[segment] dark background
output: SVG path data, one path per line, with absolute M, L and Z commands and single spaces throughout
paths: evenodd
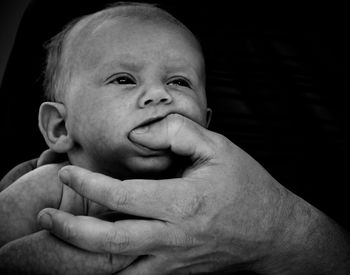
M 207 88 L 209 103 L 214 112 L 210 129 L 224 135 L 259 161 L 279 182 L 329 215 L 349 229 L 348 215 L 349 153 L 349 84 L 349 21 L 345 13 L 345 7 L 333 6 L 317 6 L 309 7 L 293 5 L 275 6 L 242 6 L 223 1 L 207 1 L 200 4 L 187 1 L 157 1 L 164 7 L 193 30 L 202 42 L 207 58 L 208 81 Z M 73 18 L 102 8 L 111 1 L 65 0 L 34 0 L 20 2 L 16 8 L 14 1 L 0 5 L 2 17 L 1 27 L 2 37 L 15 34 L 15 24 L 5 23 L 20 16 L 26 2 L 30 2 L 22 20 L 7 65 L 0 92 L 1 142 L 2 148 L 0 177 L 18 163 L 36 157 L 46 148 L 37 126 L 37 111 L 42 98 L 42 73 L 45 55 L 43 43 L 58 32 Z M 1 61 L 4 68 L 8 56 L 2 41 Z

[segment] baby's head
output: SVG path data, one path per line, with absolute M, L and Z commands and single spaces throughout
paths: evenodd
M 132 177 L 162 174 L 174 165 L 174 156 L 168 151 L 157 151 L 137 145 L 128 138 L 132 130 L 149 123 L 154 123 L 172 113 L 178 113 L 204 126 L 208 125 L 208 119 L 210 112 L 207 108 L 205 89 L 205 73 L 204 60 L 199 42 L 187 28 L 165 11 L 148 4 L 124 3 L 84 17 L 72 23 L 52 40 L 48 48 L 48 59 L 46 73 L 46 94 L 49 101 L 42 104 L 39 115 L 39 126 L 49 147 L 57 152 L 67 153 L 71 164 L 123 179 Z

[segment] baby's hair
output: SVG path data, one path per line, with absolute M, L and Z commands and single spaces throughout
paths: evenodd
M 119 17 L 126 17 L 138 19 L 144 21 L 149 21 L 157 23 L 168 23 L 179 27 L 190 33 L 201 52 L 202 50 L 198 40 L 187 27 L 166 11 L 160 8 L 154 4 L 134 2 L 117 2 L 98 12 L 80 17 L 67 24 L 62 31 L 53 37 L 45 46 L 47 50 L 46 69 L 45 68 L 44 79 L 45 99 L 49 101 L 62 101 L 62 95 L 68 87 L 72 74 L 72 66 L 69 52 L 73 42 L 82 32 L 93 33 L 100 25 L 106 21 L 115 19 Z

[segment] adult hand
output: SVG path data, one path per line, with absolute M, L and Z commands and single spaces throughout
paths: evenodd
M 45 209 L 39 215 L 38 219 L 42 226 L 73 245 L 92 251 L 131 255 L 147 255 L 120 274 L 185 274 L 214 271 L 248 269 L 264 274 L 336 274 L 349 268 L 347 236 L 330 220 L 319 211 L 286 189 L 270 176 L 266 170 L 247 154 L 224 137 L 216 133 L 207 130 L 180 115 L 170 115 L 161 121 L 133 132 L 130 136 L 131 140 L 144 146 L 157 150 L 169 149 L 178 155 L 187 156 L 192 160 L 192 166 L 185 170 L 182 178 L 163 180 L 131 180 L 121 181 L 76 167 L 68 166 L 62 169 L 60 173 L 61 180 L 82 195 L 109 208 L 148 219 L 125 220 L 112 223 L 89 217 L 74 216 L 54 209 Z
M 124 268 L 131 263 L 134 258 L 125 256 L 106 254 L 98 254 L 85 251 L 71 246 L 56 238 L 47 231 L 41 231 L 13 241 L 4 246 L 0 250 L 0 274 L 43 274 L 47 275 L 52 274 L 66 274 L 64 275 L 77 274 L 112 274 Z

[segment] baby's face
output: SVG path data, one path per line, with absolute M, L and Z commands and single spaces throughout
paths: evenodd
M 164 171 L 170 167 L 173 160 L 169 152 L 157 151 L 142 147 L 132 142 L 128 137 L 131 131 L 145 124 L 163 118 L 172 113 L 178 113 L 206 127 L 206 117 L 207 109 L 205 92 L 204 65 L 201 53 L 196 46 L 192 37 L 178 26 L 167 26 L 146 22 L 142 22 L 128 18 L 123 18 L 116 21 L 107 21 L 86 37 L 81 37 L 73 43 L 72 50 L 74 54 L 72 60 L 74 65 L 71 85 L 65 96 L 64 100 L 67 110 L 66 127 L 78 146 L 70 153 L 71 160 L 74 164 L 114 176 L 129 176 L 151 172 L 156 173 Z

